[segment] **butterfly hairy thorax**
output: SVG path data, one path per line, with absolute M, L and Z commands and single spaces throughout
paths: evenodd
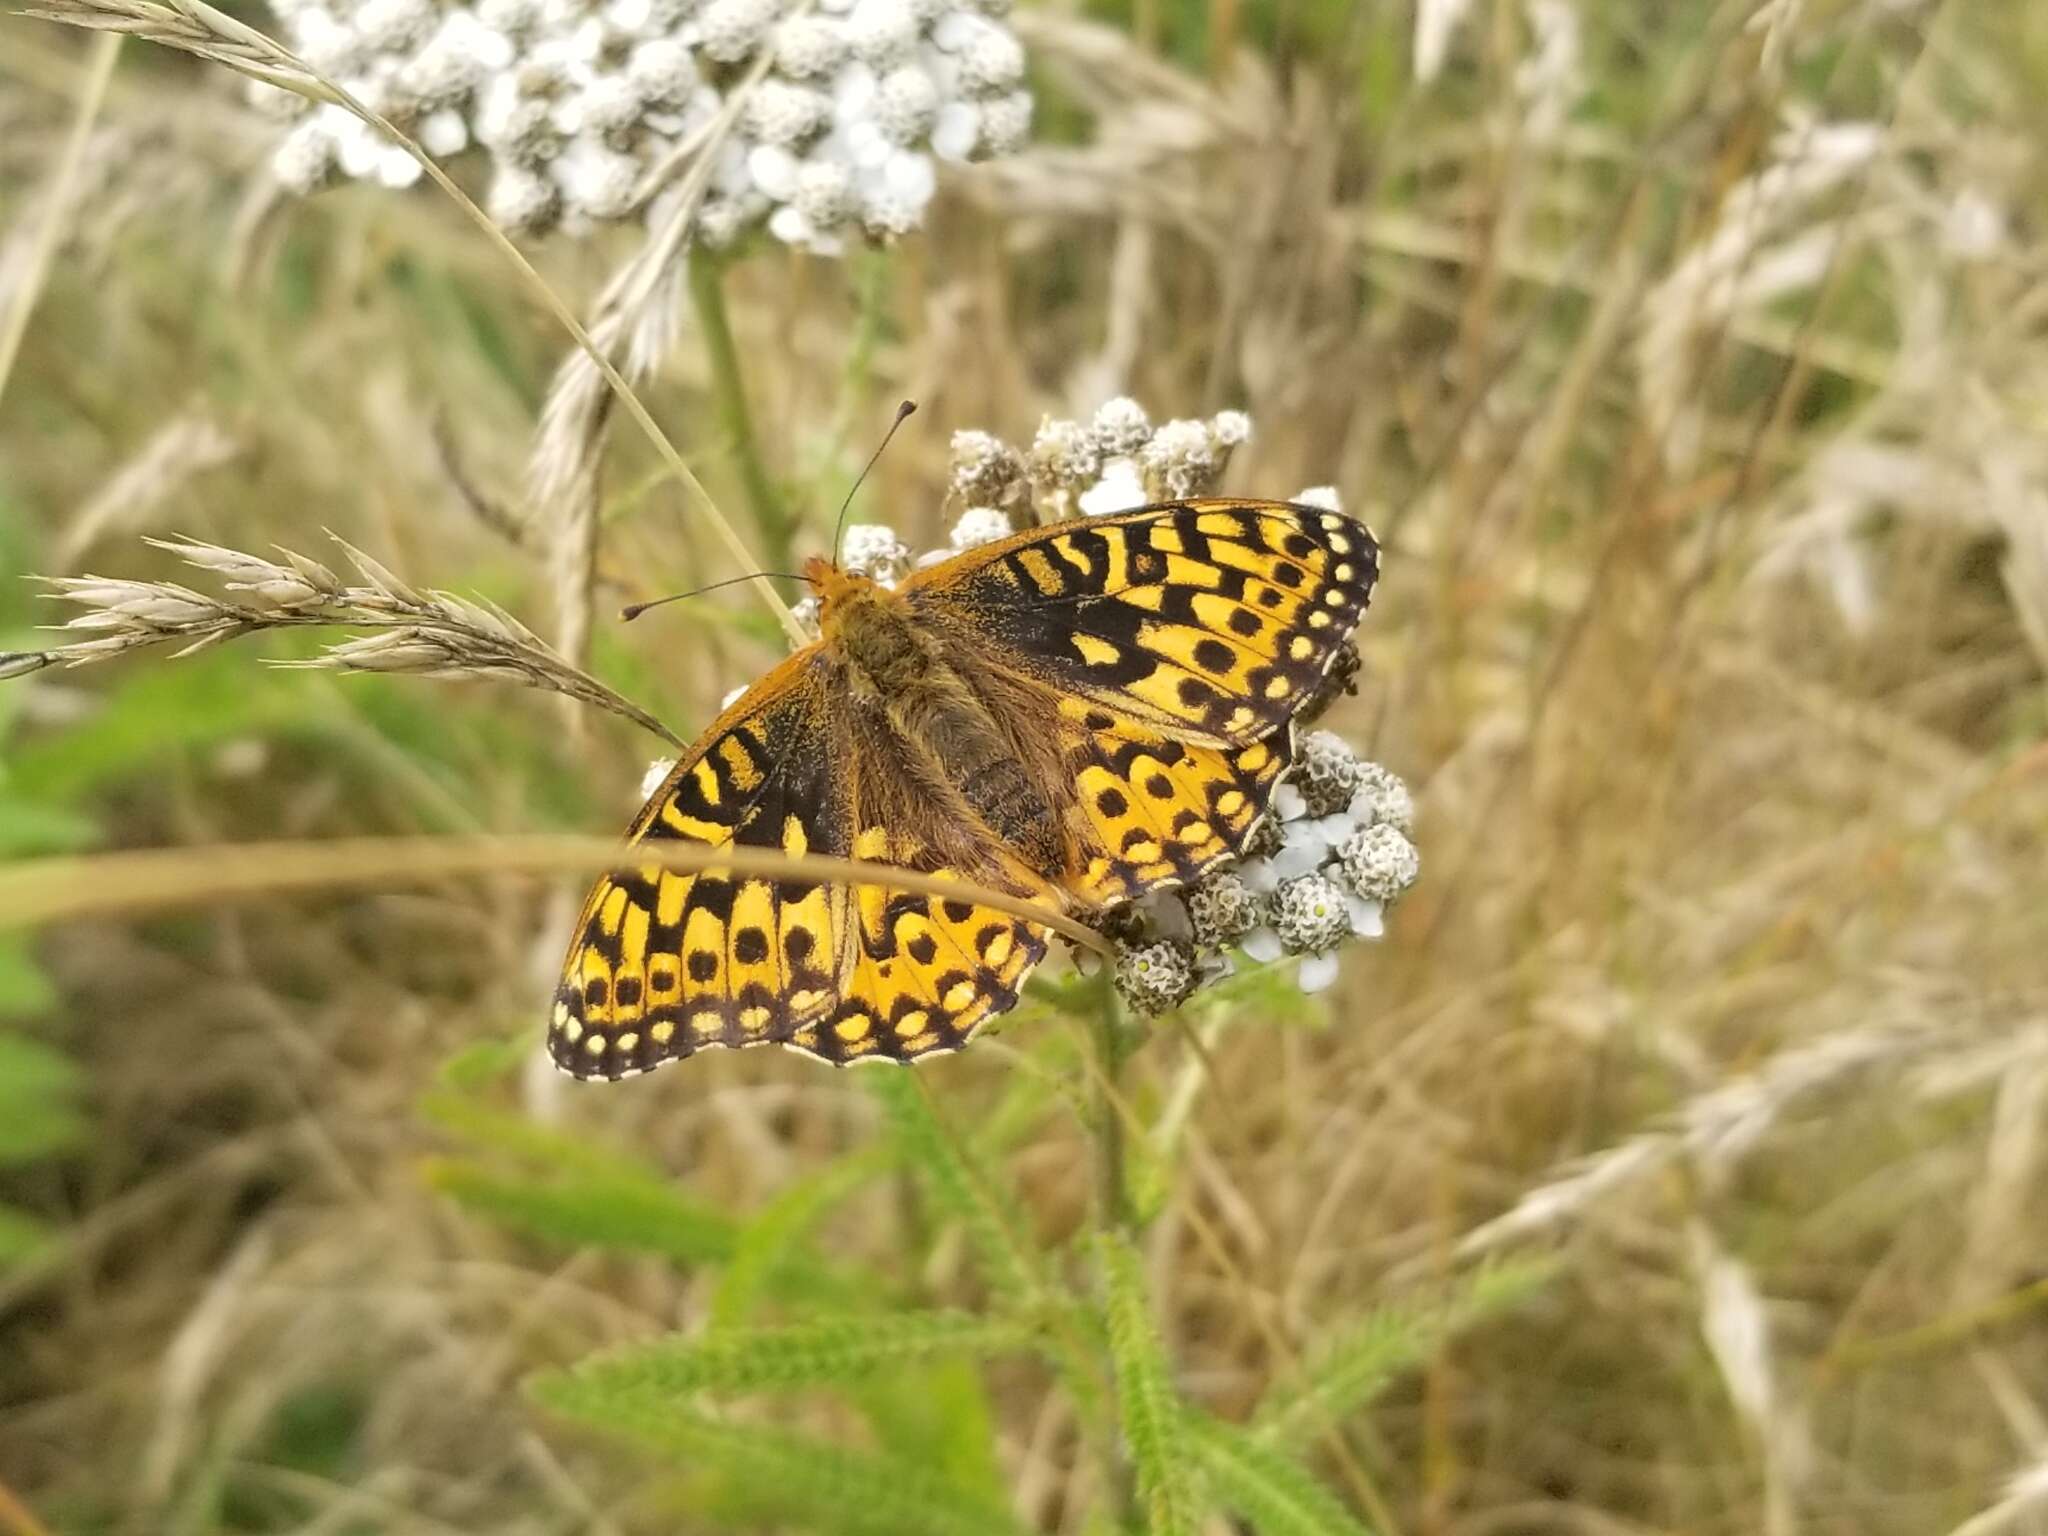
M 1350 641 L 1377 577 L 1377 545 L 1362 523 L 1316 506 L 1204 498 L 1033 528 L 917 571 L 893 589 L 814 557 L 803 571 L 819 601 L 818 638 L 757 681 L 689 748 L 635 820 L 627 838 L 834 855 L 970 883 L 1053 906 L 1095 926 L 1144 893 L 1188 883 L 1241 852 L 1292 757 L 1295 723 L 1321 705 L 1354 659 Z M 702 1048 L 779 1043 L 833 1062 L 910 1059 L 960 1048 L 985 1020 L 1009 1008 L 1049 941 L 1046 925 L 990 907 L 863 882 L 628 865 L 596 882 L 577 923 L 552 1012 L 548 1041 L 555 1063 L 577 1077 L 623 1078 Z

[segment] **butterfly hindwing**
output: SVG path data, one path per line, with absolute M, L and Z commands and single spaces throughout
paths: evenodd
M 1111 714 L 1098 705 L 1062 705 L 1063 736 L 1080 812 L 1091 836 L 1078 868 L 1068 872 L 1066 886 L 1087 906 L 1105 908 L 1158 889 L 1194 883 L 1215 866 L 1234 856 L 1267 806 L 1273 788 L 1291 759 L 1291 733 L 1284 730 L 1237 748 L 1219 748 L 1184 742 Z
M 585 905 L 556 996 L 548 1042 L 556 1063 L 575 1075 L 620 1078 L 707 1046 L 742 1046 L 789 1039 L 799 1026 L 831 1008 L 843 968 L 849 892 L 841 885 L 722 872 L 692 873 L 649 865 L 615 872 L 598 881 Z M 819 658 L 809 652 L 791 658 L 728 711 L 674 767 L 628 831 L 631 843 L 680 842 L 845 856 L 850 850 L 850 804 L 831 754 L 806 746 L 829 728 L 830 697 Z
M 1045 954 L 1047 929 L 994 909 L 875 884 L 719 872 L 693 873 L 647 865 L 602 877 L 586 901 L 556 995 L 548 1041 L 555 1063 L 578 1077 L 624 1078 L 699 1049 L 781 1043 L 837 1063 L 868 1059 L 906 1060 L 959 1048 L 986 1019 L 1012 1006 L 1026 974 Z M 829 662 L 807 650 L 756 686 L 672 769 L 628 832 L 635 845 L 668 841 L 851 857 L 957 879 L 899 825 L 901 798 L 862 793 L 862 766 L 870 785 L 890 778 L 895 765 L 858 759 L 843 690 L 835 687 Z
M 1030 529 L 913 576 L 905 589 L 914 605 L 1067 696 L 1108 706 L 1118 717 L 1189 742 L 1223 748 L 1261 739 L 1291 719 L 1327 675 L 1365 610 L 1377 572 L 1377 545 L 1362 524 L 1337 512 L 1286 503 L 1204 498 Z

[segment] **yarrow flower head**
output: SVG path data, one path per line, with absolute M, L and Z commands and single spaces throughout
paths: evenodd
M 1412 797 L 1401 779 L 1329 730 L 1305 728 L 1348 680 L 1355 655 L 1333 669 L 1319 698 L 1298 715 L 1290 767 L 1236 857 L 1185 889 L 1154 892 L 1116 914 L 1108 929 L 1118 953 L 1111 979 L 1130 1007 L 1144 1014 L 1171 1011 L 1232 971 L 1239 957 L 1262 963 L 1292 962 L 1301 989 L 1314 992 L 1333 983 L 1344 945 L 1382 936 L 1385 912 L 1419 877 Z M 1154 499 L 1213 493 L 1233 450 L 1251 441 L 1252 423 L 1243 411 L 1155 424 L 1136 402 L 1117 398 L 1084 421 L 1046 419 L 1026 452 L 984 431 L 958 431 L 951 440 L 950 499 L 958 509 L 944 543 L 917 556 L 893 530 L 879 525 L 850 525 L 842 542 L 841 565 L 891 585 L 913 567 L 932 565 L 1028 526 L 1122 510 Z M 1325 486 L 1301 490 L 1292 501 L 1341 512 L 1339 493 Z M 807 599 L 796 612 L 815 633 L 816 600 Z
M 699 134 L 730 104 L 739 114 L 694 217 L 693 239 L 716 248 L 763 222 L 776 237 L 820 254 L 838 254 L 849 235 L 886 239 L 918 227 L 936 187 L 936 165 L 1012 153 L 1027 137 L 1033 100 L 1023 85 L 1024 49 L 1002 18 L 1007 0 L 739 0 L 274 0 L 288 40 L 306 58 L 440 159 L 479 147 L 494 163 L 486 206 L 501 225 L 527 235 L 664 212 L 660 191 Z M 284 186 L 304 194 L 339 176 L 410 186 L 422 173 L 408 151 L 338 105 L 311 106 L 270 86 L 253 86 L 262 104 L 299 117 L 275 150 L 272 169 Z

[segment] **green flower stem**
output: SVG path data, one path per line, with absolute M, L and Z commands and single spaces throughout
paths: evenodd
M 1093 1221 L 1098 1234 L 1118 1234 L 1134 1244 L 1138 1228 L 1129 1190 L 1128 1146 L 1118 1081 L 1128 1052 L 1111 965 L 1105 961 L 1099 970 L 1096 995 L 1090 1019 L 1090 1123 L 1094 1176 Z M 1117 1531 L 1142 1531 L 1143 1521 L 1135 1470 L 1122 1445 L 1111 1444 L 1105 1469 L 1108 1498 Z
M 737 349 L 727 313 L 724 294 L 725 259 L 702 249 L 693 252 L 687 264 L 690 292 L 709 361 L 720 424 L 737 465 L 743 491 L 760 534 L 767 567 L 787 571 L 793 556 L 794 528 L 786 506 L 762 460 L 751 417 Z

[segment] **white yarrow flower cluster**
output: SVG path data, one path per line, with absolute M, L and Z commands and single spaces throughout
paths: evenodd
M 1327 730 L 1301 735 L 1292 765 L 1242 856 L 1186 890 L 1156 893 L 1136 904 L 1118 925 L 1115 983 L 1134 1009 L 1148 1013 L 1168 1011 L 1232 970 L 1236 954 L 1267 963 L 1294 957 L 1302 990 L 1319 991 L 1334 982 L 1343 945 L 1382 935 L 1384 911 L 1418 878 L 1419 856 L 1411 837 L 1415 806 L 1403 782 Z M 1232 451 L 1251 438 L 1250 417 L 1238 411 L 1155 426 L 1135 401 L 1116 398 L 1085 422 L 1047 418 L 1025 452 L 984 431 L 958 431 L 952 441 L 951 498 L 961 508 L 943 545 L 915 558 L 894 530 L 880 525 L 850 525 L 841 540 L 840 566 L 892 586 L 913 566 L 931 565 L 1027 526 L 1213 492 Z M 1339 493 L 1326 485 L 1300 490 L 1292 500 L 1340 512 Z M 806 599 L 795 612 L 815 633 L 816 599 Z
M 310 61 L 441 159 L 480 146 L 494 161 L 487 207 L 504 227 L 529 234 L 626 218 L 661 205 L 656 178 L 727 105 L 731 91 L 746 89 L 733 132 L 721 146 L 693 234 L 700 243 L 721 247 L 762 222 L 784 242 L 835 255 L 848 234 L 887 239 L 919 227 L 936 185 L 936 164 L 1005 154 L 1023 145 L 1033 113 L 1022 46 L 1001 18 L 1008 0 L 589 0 L 274 0 L 290 43 Z M 410 153 L 338 105 L 307 108 L 296 96 L 258 85 L 260 101 L 302 115 L 278 147 L 272 165 L 283 184 L 302 193 L 342 176 L 407 187 L 422 174 Z

